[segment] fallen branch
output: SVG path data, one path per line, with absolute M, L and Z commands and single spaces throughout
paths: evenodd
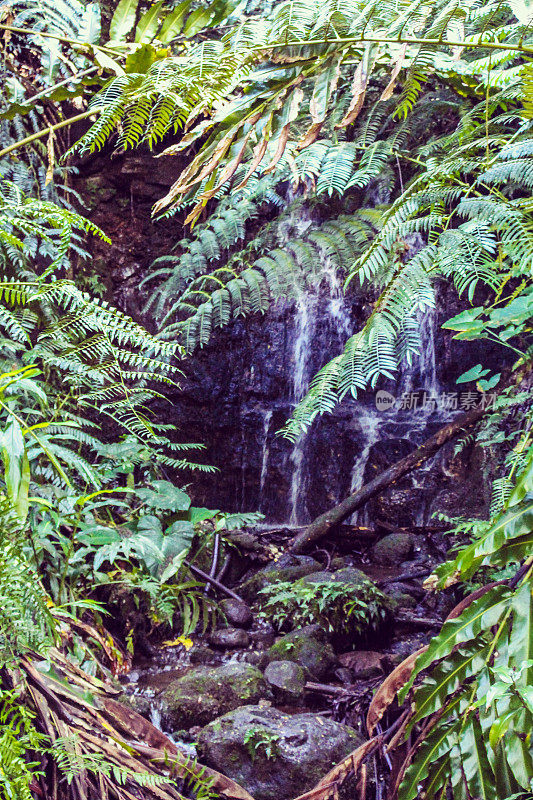
M 410 471 L 420 466 L 430 458 L 445 444 L 464 430 L 475 424 L 489 410 L 490 406 L 482 408 L 477 408 L 458 417 L 440 429 L 419 447 L 405 457 L 388 468 L 367 484 L 346 498 L 338 505 L 318 517 L 301 533 L 294 538 L 289 548 L 291 553 L 301 553 L 312 543 L 324 537 L 332 527 L 344 521 L 373 497 L 401 478 Z
M 224 593 L 236 600 L 243 602 L 245 601 L 237 594 L 223 584 L 217 579 L 212 577 L 202 570 L 184 559 L 184 564 L 195 574 L 214 586 Z

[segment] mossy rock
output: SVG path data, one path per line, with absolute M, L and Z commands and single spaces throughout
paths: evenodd
M 256 703 L 263 698 L 270 698 L 271 694 L 261 672 L 252 665 L 243 663 L 230 663 L 217 668 L 209 667 L 199 667 L 192 669 L 184 676 L 171 683 L 161 695 L 163 703 L 162 716 L 163 722 L 170 731 L 182 730 L 198 725 L 203 726 L 219 716 L 244 704 Z
M 394 533 L 384 537 L 372 547 L 372 558 L 376 563 L 390 565 L 398 565 L 409 559 L 413 551 L 414 545 L 414 537 L 409 533 Z
M 325 632 L 317 625 L 309 625 L 285 635 L 279 638 L 269 649 L 267 653 L 269 661 L 290 661 L 298 664 L 305 669 L 309 676 L 318 679 L 322 678 L 334 664 L 336 660 L 333 650 L 327 639 Z
M 203 729 L 198 739 L 202 760 L 208 765 L 225 774 L 246 788 L 256 800 L 281 800 L 299 795 L 309 790 L 337 763 L 363 742 L 361 738 L 353 729 L 338 722 L 310 713 L 291 715 L 285 714 L 275 708 L 251 706 L 245 706 L 223 716 Z
M 303 696 L 306 679 L 305 678 L 305 670 L 299 664 L 286 660 L 284 661 L 273 661 L 269 663 L 265 670 L 264 675 L 265 679 L 273 691 L 275 699 L 281 702 L 289 702 L 298 700 Z
M 320 564 L 314 559 L 308 556 L 300 556 L 288 554 L 283 554 L 279 559 L 260 570 L 239 586 L 238 591 L 240 595 L 250 602 L 256 601 L 258 593 L 269 584 L 285 581 L 297 580 L 320 569 Z
M 117 696 L 116 700 L 128 708 L 129 708 L 147 719 L 150 719 L 151 713 L 153 706 L 153 700 L 143 695 L 129 694 L 125 692 Z

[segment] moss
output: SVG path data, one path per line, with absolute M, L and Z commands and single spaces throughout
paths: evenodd
M 269 648 L 268 655 L 270 661 L 281 661 L 285 660 L 295 662 L 304 668 L 312 677 L 321 678 L 335 661 L 335 657 L 331 646 L 328 642 L 324 633 L 317 625 L 311 625 L 292 632 L 282 637 Z
M 250 701 L 255 702 L 264 697 L 271 697 L 270 692 L 260 671 L 250 664 L 228 664 L 218 668 L 200 667 L 190 670 L 187 674 L 170 684 L 163 694 L 164 707 L 163 716 L 166 723 L 173 729 L 196 725 L 205 725 L 213 719 Z

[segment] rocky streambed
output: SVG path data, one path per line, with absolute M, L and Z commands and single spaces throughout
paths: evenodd
M 426 538 L 403 532 L 385 536 L 370 549 L 362 563 L 351 556 L 328 558 L 326 565 L 309 556 L 283 555 L 263 568 L 248 574 L 233 588 L 243 599 L 223 600 L 220 626 L 210 633 L 159 645 L 153 658 L 140 660 L 125 680 L 123 700 L 167 733 L 180 747 L 246 788 L 258 800 L 291 799 L 312 788 L 330 769 L 364 740 L 364 716 L 375 687 L 409 654 L 427 642 L 447 611 L 446 600 L 437 602 L 420 585 L 431 570 L 435 556 L 429 551 Z M 369 601 L 354 626 L 336 618 L 305 620 L 296 605 L 293 613 L 277 614 L 277 605 L 265 606 L 265 599 L 288 586 L 311 590 L 318 585 L 325 605 L 341 590 L 356 601 L 363 596 Z

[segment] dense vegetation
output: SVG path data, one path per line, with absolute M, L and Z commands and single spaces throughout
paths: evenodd
M 225 543 L 225 533 L 257 518 L 194 507 L 184 487 L 195 468 L 195 444 L 176 443 L 175 428 L 155 422 L 150 405 L 179 383 L 182 362 L 237 317 L 259 312 L 324 280 L 323 263 L 331 264 L 349 287 L 356 281 L 375 286 L 377 299 L 363 326 L 348 339 L 343 353 L 321 368 L 282 433 L 293 440 L 319 415 L 396 372 L 420 353 L 420 314 L 434 306 L 436 286 L 446 282 L 456 290 L 462 310 L 443 325 L 458 340 L 509 351 L 507 372 L 495 375 L 484 363 L 467 364 L 459 382 L 497 397 L 473 434 L 493 459 L 494 486 L 489 519 L 448 520 L 458 548 L 427 583 L 436 590 L 461 583 L 468 598 L 420 656 L 388 678 L 374 698 L 369 716 L 370 737 L 392 700 L 408 701 L 391 748 L 409 740 L 391 797 L 521 798 L 533 792 L 533 458 L 531 394 L 533 239 L 533 36 L 529 9 L 517 0 L 397 2 L 386 0 L 306 0 L 264 4 L 258 12 L 245 2 L 82 3 L 77 0 L 14 0 L 0 5 L 3 93 L 0 115 L 0 359 L 1 490 L 0 504 L 0 797 L 138 797 L 180 797 L 166 767 L 145 761 L 102 718 L 91 692 L 124 667 L 149 628 L 184 636 L 210 624 L 217 607 L 197 573 Z M 184 233 L 172 252 L 157 261 L 142 283 L 151 332 L 106 301 L 90 263 L 91 238 L 107 236 L 83 216 L 83 199 L 72 190 L 72 178 L 86 153 L 134 148 L 175 155 L 182 169 L 153 211 L 156 218 L 175 215 Z M 313 204 L 321 221 L 309 235 L 277 248 L 274 224 L 304 203 Z M 282 617 L 303 602 L 304 586 L 285 586 L 285 596 L 268 598 Z M 119 607 L 131 623 L 117 644 L 106 631 L 106 613 Z M 194 765 L 185 776 L 200 794 L 213 791 Z M 355 771 L 373 747 L 383 746 L 377 734 L 351 762 Z M 302 619 L 329 618 L 307 598 Z

